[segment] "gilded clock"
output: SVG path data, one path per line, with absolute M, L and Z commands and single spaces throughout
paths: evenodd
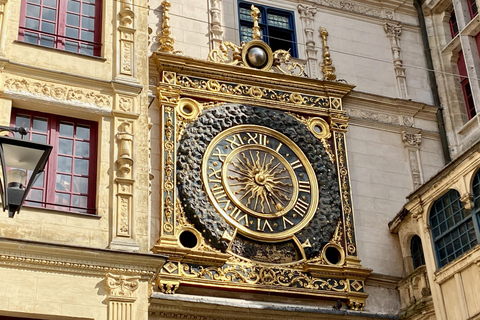
M 272 261 L 272 252 L 282 252 L 291 258 L 278 261 L 295 261 L 316 256 L 330 239 L 340 216 L 339 188 L 334 165 L 326 152 L 324 144 L 314 136 L 304 124 L 284 112 L 244 105 L 227 105 L 205 110 L 197 120 L 187 126 L 178 150 L 177 178 L 181 201 L 188 218 L 213 247 L 255 260 Z

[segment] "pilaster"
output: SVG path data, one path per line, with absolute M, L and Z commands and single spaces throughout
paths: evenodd
M 108 273 L 105 280 L 108 292 L 107 302 L 108 300 L 108 320 L 132 320 L 136 319 L 135 314 L 135 306 L 134 304 L 137 299 L 135 293 L 139 285 L 140 276 L 134 276 L 116 275 Z
M 5 54 L 5 48 L 6 28 L 6 16 L 8 12 L 7 9 L 8 4 L 8 0 L 0 0 L 0 56 L 4 56 Z
M 402 136 L 402 140 L 406 149 L 408 153 L 408 159 L 411 173 L 413 188 L 416 189 L 421 186 L 423 182 L 423 178 L 421 170 L 421 162 L 419 154 L 420 145 L 421 143 L 422 137 L 420 133 L 408 133 L 403 130 L 401 134 Z
M 115 77 L 118 79 L 124 78 L 123 79 L 131 81 L 135 81 L 136 76 L 135 53 L 135 20 L 134 5 L 132 0 L 117 2 L 120 7 L 117 20 L 118 24 L 117 32 L 118 40 L 117 44 L 118 48 L 116 51 L 117 53 L 117 60 Z
M 315 48 L 314 33 L 313 25 L 314 21 L 314 17 L 317 11 L 316 7 L 310 7 L 299 3 L 298 7 L 298 11 L 303 24 L 306 40 L 306 47 L 307 67 L 309 74 L 310 78 L 318 79 L 317 63 L 317 56 L 318 50 Z
M 214 49 L 218 48 L 223 40 L 223 30 L 221 21 L 222 11 L 221 4 L 222 0 L 210 0 L 210 14 L 211 18 L 210 29 L 210 34 L 211 48 Z
M 408 99 L 408 95 L 405 70 L 403 66 L 403 61 L 401 55 L 400 41 L 400 37 L 402 30 L 402 26 L 400 23 L 396 24 L 386 22 L 384 26 L 387 38 L 390 40 L 390 44 L 392 53 L 395 74 L 397 85 L 398 93 L 400 98 L 404 99 Z

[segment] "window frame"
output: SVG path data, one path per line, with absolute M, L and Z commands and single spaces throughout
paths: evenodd
M 253 21 L 243 20 L 242 21 L 240 11 L 242 7 L 249 10 L 252 4 L 260 10 L 261 16 L 259 23 L 262 35 L 262 40 L 270 46 L 271 46 L 273 51 L 280 49 L 288 50 L 288 48 L 272 47 L 271 42 L 272 33 L 279 32 L 289 33 L 291 37 L 288 39 L 278 38 L 282 42 L 287 42 L 291 43 L 290 50 L 291 57 L 298 58 L 298 53 L 295 20 L 295 12 L 250 2 L 239 0 L 238 3 L 238 11 L 239 31 L 240 41 L 245 41 L 242 38 L 242 26 L 253 27 Z M 274 14 L 280 16 L 287 17 L 291 28 L 283 28 L 269 24 L 268 19 L 268 14 Z
M 467 1 L 468 11 L 469 9 L 470 18 L 473 19 L 478 13 L 478 8 L 476 4 L 476 0 L 465 0 Z
M 456 189 L 451 189 L 444 194 L 432 203 L 432 207 L 430 208 L 429 225 L 438 268 L 444 267 L 476 246 L 477 246 L 480 238 L 479 227 L 479 222 L 473 213 L 473 209 L 471 212 L 466 211 L 460 199 L 460 194 Z M 441 253 L 442 249 L 448 250 L 448 246 L 450 243 L 453 247 L 455 240 L 461 239 L 464 234 L 468 234 L 469 242 L 465 244 L 460 243 L 462 247 L 458 248 L 453 248 L 453 252 L 443 257 Z M 448 210 L 435 211 L 437 207 L 437 204 L 442 206 L 444 209 L 448 206 L 453 210 L 448 217 L 453 219 L 454 224 L 448 227 L 448 219 L 441 220 L 437 217 L 443 214 L 446 218 Z M 470 230 L 462 231 L 462 227 L 467 225 L 470 220 L 473 226 L 473 237 L 471 237 Z M 441 228 L 439 234 L 435 236 L 435 229 L 443 223 L 447 226 L 446 230 L 442 231 Z M 463 232 L 463 234 L 452 240 L 455 232 Z M 461 213 L 460 219 L 457 219 L 456 213 Z M 457 206 L 458 210 L 453 212 L 454 206 Z M 445 245 L 441 243 L 450 240 L 450 242 Z M 434 219 L 440 220 L 438 223 L 434 223 Z
M 102 0 L 96 0 L 94 4 L 95 10 L 94 16 L 85 16 L 94 20 L 93 30 L 82 28 L 82 13 L 83 3 L 90 4 L 87 0 L 74 0 L 80 3 L 78 16 L 79 20 L 78 26 L 72 26 L 78 29 L 78 38 L 72 38 L 67 36 L 67 20 L 68 8 L 67 4 L 69 0 L 57 0 L 56 4 L 55 21 L 45 20 L 55 24 L 53 33 L 46 32 L 41 30 L 41 24 L 44 19 L 42 15 L 44 8 L 54 8 L 44 5 L 44 0 L 34 0 L 40 3 L 30 3 L 31 4 L 40 7 L 40 17 L 32 17 L 39 20 L 38 30 L 32 29 L 26 27 L 27 11 L 28 2 L 33 0 L 21 0 L 20 19 L 18 35 L 18 40 L 25 43 L 36 44 L 31 42 L 25 41 L 25 32 L 38 35 L 37 41 L 36 45 L 57 49 L 73 53 L 90 56 L 100 57 L 102 49 L 102 25 L 103 15 Z M 82 29 L 93 32 L 93 41 L 82 40 L 81 37 Z M 53 37 L 53 46 L 42 45 L 40 41 L 42 36 Z M 65 41 L 68 41 L 77 43 L 77 52 L 65 49 Z M 82 52 L 81 44 L 93 46 L 93 54 Z
M 463 54 L 463 51 L 459 51 L 459 58 L 457 62 L 458 71 L 460 76 L 460 84 L 462 88 L 462 93 L 464 98 L 465 104 L 465 109 L 467 114 L 468 120 L 472 119 L 476 114 L 475 101 L 474 103 L 473 95 L 470 84 L 468 76 L 465 62 Z
M 96 215 L 97 181 L 97 157 L 98 135 L 98 124 L 97 122 L 29 110 L 16 108 L 12 108 L 11 117 L 11 126 L 16 126 L 17 115 L 21 115 L 30 117 L 30 123 L 28 138 L 30 141 L 32 138 L 32 134 L 37 132 L 32 129 L 33 118 L 42 118 L 47 119 L 47 132 L 44 134 L 47 138 L 46 143 L 54 146 L 46 165 L 43 177 L 44 181 L 42 186 L 32 186 L 32 190 L 43 190 L 42 201 L 26 200 L 25 206 L 38 207 L 62 211 L 64 212 L 81 213 L 92 215 Z M 63 190 L 57 190 L 57 174 L 65 174 L 58 170 L 58 155 L 63 156 L 59 151 L 60 127 L 60 123 L 73 123 L 75 129 L 79 126 L 89 126 L 89 140 L 81 139 L 77 138 L 75 132 L 71 140 L 75 141 L 72 144 L 71 180 L 70 184 L 74 186 L 74 177 L 88 177 L 87 190 L 86 194 L 79 192 L 74 192 L 73 187 L 69 191 Z M 79 174 L 74 172 L 75 159 L 85 160 L 85 157 L 75 156 L 75 142 L 84 142 L 89 141 L 88 174 Z M 87 196 L 87 204 L 86 208 L 73 206 L 73 195 Z M 57 191 L 61 193 L 70 195 L 69 205 L 60 204 L 55 201 Z
M 414 270 L 423 265 L 425 265 L 425 259 L 422 244 L 421 238 L 417 235 L 415 235 L 411 238 L 410 243 L 410 250 L 413 266 L 413 270 Z
M 453 40 L 459 33 L 458 23 L 457 21 L 455 11 L 452 8 L 452 10 L 450 13 L 449 24 L 450 32 Z

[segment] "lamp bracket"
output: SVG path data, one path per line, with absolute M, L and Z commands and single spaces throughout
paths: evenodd
M 30 132 L 25 128 L 23 127 L 16 127 L 0 126 L 0 132 L 9 131 L 7 132 L 15 133 L 15 132 L 19 133 L 22 137 L 23 140 L 24 136 Z

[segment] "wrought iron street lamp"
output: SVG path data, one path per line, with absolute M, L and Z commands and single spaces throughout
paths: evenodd
M 31 188 L 44 169 L 52 148 L 52 146 L 46 144 L 23 140 L 23 138 L 28 132 L 25 128 L 21 128 L 0 126 L 0 132 L 7 131 L 11 133 L 17 132 L 23 137 L 21 139 L 5 136 L 0 136 L 0 186 L 1 198 L 4 211 L 8 209 L 9 217 L 13 218 L 14 214 L 19 212 Z

